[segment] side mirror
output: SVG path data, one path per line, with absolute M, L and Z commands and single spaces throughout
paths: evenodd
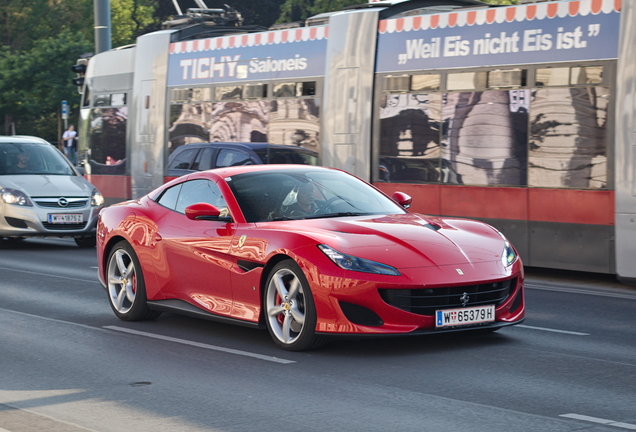
M 220 210 L 216 207 L 208 203 L 201 202 L 193 204 L 185 208 L 185 213 L 188 219 L 195 220 L 204 220 L 227 221 L 231 221 L 231 217 L 222 217 Z
M 394 192 L 392 196 L 393 199 L 404 208 L 407 209 L 409 208 L 412 202 L 412 198 L 408 195 L 406 193 L 400 192 Z

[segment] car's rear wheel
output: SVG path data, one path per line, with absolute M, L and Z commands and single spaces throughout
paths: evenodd
M 315 335 L 316 319 L 316 310 L 313 297 L 306 279 L 300 267 L 290 258 L 275 265 L 268 277 L 264 294 L 265 317 L 266 325 L 273 340 L 281 348 L 292 351 L 299 351 L 318 348 L 324 343 Z
M 97 236 L 93 235 L 91 236 L 79 237 L 75 237 L 74 239 L 77 245 L 78 246 L 84 248 L 95 247 L 96 245 L 96 237 Z
M 153 319 L 159 316 L 161 312 L 152 310 L 148 307 L 144 279 L 141 267 L 137 257 L 130 244 L 125 241 L 121 241 L 114 246 L 109 255 L 106 272 L 108 297 L 112 309 L 119 318 L 125 321 L 132 321 Z

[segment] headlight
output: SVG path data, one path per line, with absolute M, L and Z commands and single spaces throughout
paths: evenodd
M 92 194 L 91 201 L 91 206 L 100 206 L 104 204 L 104 198 L 102 194 L 98 191 L 95 189 Z
M 504 248 L 502 254 L 502 261 L 503 265 L 507 268 L 508 267 L 514 263 L 517 257 L 517 255 L 514 249 L 506 238 L 502 235 L 505 241 L 504 246 Z
M 22 192 L 18 190 L 6 188 L 2 188 L 0 191 L 0 196 L 3 202 L 14 205 L 25 206 L 31 206 L 33 205 L 27 196 Z
M 390 266 L 376 262 L 341 253 L 326 245 L 318 245 L 321 251 L 327 255 L 335 264 L 344 269 L 361 272 L 388 275 L 400 275 L 398 270 Z

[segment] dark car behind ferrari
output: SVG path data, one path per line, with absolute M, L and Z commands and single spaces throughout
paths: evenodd
M 233 166 L 271 164 L 291 164 L 318 165 L 318 153 L 302 147 L 264 143 L 241 143 L 211 142 L 209 143 L 201 143 L 189 144 L 178 147 L 170 156 L 168 166 L 168 176 L 177 177 L 197 171 L 202 171 L 210 169 Z

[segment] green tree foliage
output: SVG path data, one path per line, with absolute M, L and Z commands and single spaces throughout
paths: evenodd
M 158 6 L 156 0 L 111 0 L 111 43 L 113 47 L 117 47 L 134 43 L 137 37 L 150 31 L 157 30 L 160 26 L 161 22 L 159 17 L 155 15 Z
M 92 17 L 92 0 L 57 1 L 49 0 L 0 0 L 0 46 L 8 47 L 11 52 L 17 52 L 30 49 L 36 41 L 58 35 L 63 29 L 71 29 L 82 32 L 86 38 L 92 33 L 92 26 L 85 23 L 87 15 Z
M 0 52 L 0 113 L 15 122 L 16 133 L 21 134 L 38 135 L 50 141 L 57 141 L 58 117 L 62 100 L 67 100 L 73 112 L 78 113 L 79 96 L 76 88 L 71 81 L 73 75 L 70 68 L 80 55 L 92 49 L 92 42 L 87 40 L 82 33 L 64 29 L 59 35 L 33 42 L 32 48 L 13 55 L 6 46 Z

